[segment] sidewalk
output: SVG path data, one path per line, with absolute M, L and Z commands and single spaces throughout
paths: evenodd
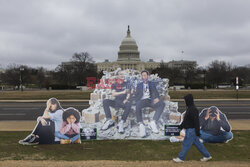
M 9 167 L 17 166 L 20 167 L 35 167 L 33 166 L 40 167 L 66 167 L 70 166 L 89 167 L 94 167 L 98 166 L 107 167 L 132 167 L 130 166 L 137 167 L 167 167 L 165 166 L 172 167 L 177 167 L 175 166 L 182 167 L 212 167 L 210 166 L 217 167 L 225 166 L 228 167 L 249 167 L 250 163 L 249 162 L 239 161 L 218 161 L 202 162 L 191 160 L 189 160 L 184 163 L 180 163 L 178 164 L 172 161 L 161 161 L 163 160 L 157 161 L 132 161 L 102 160 L 98 160 L 76 161 L 62 161 L 44 160 L 40 161 L 32 160 L 9 160 L 5 161 L 0 161 L 0 166 Z
M 0 121 L 0 131 L 32 131 L 36 124 L 36 121 Z M 250 130 L 250 119 L 241 119 L 239 120 L 229 120 L 230 125 L 232 126 L 232 130 Z

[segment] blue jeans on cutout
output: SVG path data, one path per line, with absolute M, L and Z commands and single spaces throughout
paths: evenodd
M 232 132 L 227 132 L 221 131 L 223 132 L 219 135 L 217 136 L 204 132 L 206 131 L 200 130 L 200 138 L 203 139 L 204 143 L 223 143 L 233 138 L 233 136 Z
M 63 134 L 62 134 L 58 131 L 56 132 L 55 133 L 55 137 L 57 137 L 61 139 L 71 139 L 72 141 L 73 142 L 80 138 L 80 136 L 81 135 L 77 134 L 73 137 L 71 138 Z
M 155 111 L 155 115 L 154 113 L 153 119 L 154 121 L 158 121 L 162 113 L 165 106 L 165 103 L 161 100 L 155 104 L 154 105 L 151 101 L 151 99 L 141 99 L 143 100 L 137 101 L 136 106 L 136 112 L 137 122 L 143 122 L 142 117 L 142 108 L 148 107 L 152 107 Z
M 204 146 L 200 141 L 198 136 L 196 136 L 195 129 L 193 128 L 188 128 L 190 129 L 186 129 L 186 134 L 184 139 L 182 143 L 182 149 L 178 156 L 181 160 L 184 160 L 186 156 L 187 153 L 193 144 L 195 145 L 197 149 L 201 152 L 204 157 L 210 157 L 210 154 L 209 153 Z
M 110 106 L 113 107 L 119 108 L 123 108 L 124 110 L 123 114 L 122 115 L 122 120 L 125 122 L 128 116 L 130 111 L 131 111 L 131 107 L 132 103 L 129 101 L 124 104 L 123 101 L 114 100 L 106 99 L 104 100 L 103 101 L 103 106 L 105 113 L 107 119 L 111 119 L 112 118 L 111 113 Z

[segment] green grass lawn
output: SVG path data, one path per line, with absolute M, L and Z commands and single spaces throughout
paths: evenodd
M 0 160 L 7 160 L 5 159 L 14 160 L 70 160 L 120 160 L 128 161 L 167 160 L 171 160 L 172 158 L 177 156 L 181 148 L 181 143 L 171 143 L 168 141 L 148 141 L 126 140 L 117 140 L 95 141 L 85 141 L 81 144 L 59 145 L 47 145 L 25 146 L 18 144 L 17 141 L 23 138 L 30 133 L 28 132 L 0 132 Z M 250 131 L 233 131 L 234 135 L 234 139 L 228 143 L 224 144 L 204 144 L 213 157 L 213 160 L 218 161 L 222 160 L 231 161 L 250 161 Z M 193 145 L 191 149 L 188 153 L 186 160 L 199 160 L 202 156 Z
M 0 91 L 0 100 L 25 100 L 48 99 L 52 97 L 58 98 L 59 100 L 66 99 L 78 99 L 83 100 L 83 99 L 87 100 L 90 98 L 90 94 L 93 90 L 82 91 L 78 90 L 54 90 L 48 91 L 44 90 L 42 91 L 22 91 L 24 92 L 18 91 Z M 169 91 L 169 94 L 172 99 L 180 99 L 185 95 L 189 93 L 193 94 L 195 99 L 235 99 L 236 97 L 236 91 L 232 90 L 205 90 L 207 91 L 199 90 L 181 90 L 177 91 Z M 240 99 L 245 98 L 250 98 L 250 91 L 248 90 L 240 90 L 239 93 L 239 97 Z
M 31 100 L 44 99 L 48 99 L 52 97 L 54 97 L 60 100 L 61 99 L 89 99 L 90 97 L 90 93 L 94 91 L 92 90 L 85 91 L 75 90 L 56 90 L 48 91 L 44 90 L 46 91 L 22 91 L 24 92 L 18 91 L 0 91 L 0 100 Z

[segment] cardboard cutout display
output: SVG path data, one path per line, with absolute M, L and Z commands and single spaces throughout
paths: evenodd
M 200 129 L 201 127 L 200 134 L 201 135 L 200 138 L 206 143 L 222 143 L 227 142 L 232 139 L 233 139 L 233 135 L 231 131 L 232 128 L 231 127 L 227 119 L 226 115 L 219 110 L 218 107 L 214 106 L 211 106 L 211 107 L 203 109 L 199 116 L 200 120 Z
M 117 71 L 109 72 L 104 71 L 104 75 L 101 80 L 96 86 L 95 90 L 90 95 L 89 101 L 90 107 L 82 110 L 82 116 L 77 109 L 71 107 L 66 109 L 62 108 L 59 102 L 56 98 L 52 98 L 47 101 L 47 106 L 44 112 L 43 116 L 37 118 L 37 124 L 31 134 L 24 139 L 18 142 L 23 145 L 46 144 L 60 144 L 81 143 L 82 140 L 127 139 L 138 139 L 161 140 L 170 139 L 171 142 L 182 142 L 185 136 L 185 129 L 181 130 L 179 126 L 183 119 L 185 112 L 182 115 L 178 110 L 178 102 L 171 102 L 168 93 L 168 78 L 160 79 L 157 74 L 153 74 L 149 75 L 147 71 L 140 72 L 136 70 L 129 69 L 125 70 L 117 69 Z M 231 131 L 231 127 L 225 115 L 215 105 L 202 110 L 200 114 L 200 137 L 204 142 L 217 143 L 226 142 L 232 139 L 233 135 Z
M 203 109 L 200 114 L 199 116 L 200 124 L 200 139 L 205 143 L 224 143 L 229 141 L 233 139 L 233 135 L 231 131 L 232 129 L 227 119 L 226 115 L 219 110 L 217 106 L 211 106 L 211 107 Z M 174 136 L 170 138 L 171 143 L 172 142 L 182 142 L 185 136 L 185 130 L 183 129 L 180 134 L 179 136 Z M 185 112 L 184 114 L 183 112 L 183 118 L 184 116 Z
M 96 128 L 97 140 L 110 139 L 147 139 L 160 140 L 169 139 L 169 136 L 165 136 L 165 125 L 179 125 L 181 115 L 178 111 L 178 102 L 171 102 L 168 93 L 168 84 L 169 80 L 165 78 L 163 79 L 159 78 L 157 74 L 152 74 L 148 76 L 148 83 L 143 86 L 141 72 L 136 70 L 129 69 L 125 70 L 117 69 L 116 71 L 110 72 L 104 71 L 104 74 L 98 85 L 97 83 L 95 90 L 91 93 L 89 102 L 90 106 L 89 108 L 82 110 L 82 118 L 80 123 L 82 127 L 92 129 L 92 131 Z M 152 102 L 148 99 L 144 101 L 144 96 L 153 97 Z M 154 104 L 153 100 L 158 98 Z M 118 96 L 114 96 L 114 94 L 119 94 Z M 143 135 L 142 130 L 145 130 Z M 141 99 L 143 99 L 143 103 Z
M 105 71 L 99 83 L 95 85 L 95 90 L 91 93 L 89 102 L 90 107 L 82 110 L 82 116 L 79 111 L 71 107 L 66 109 L 62 108 L 59 102 L 56 98 L 52 98 L 47 101 L 47 106 L 43 115 L 37 119 L 37 125 L 31 134 L 24 139 L 19 141 L 20 144 L 28 145 L 39 144 L 60 144 L 81 143 L 81 140 L 89 140 L 120 139 L 138 139 L 161 140 L 169 139 L 170 135 L 176 135 L 176 131 L 179 135 L 179 125 L 181 118 L 181 113 L 178 112 L 178 102 L 171 102 L 168 93 L 168 84 L 169 80 L 166 78 L 161 79 L 157 74 L 153 74 L 149 75 L 147 71 L 142 72 L 135 70 L 128 69 L 126 70 L 117 69 L 116 71 L 110 72 Z
M 59 101 L 55 98 L 51 98 L 47 101 L 46 106 L 47 106 L 44 112 L 43 116 L 38 117 L 37 120 L 37 124 L 31 134 L 29 135 L 24 139 L 19 141 L 19 144 L 25 145 L 46 144 L 64 144 L 77 143 L 81 143 L 80 136 L 80 123 L 79 123 L 81 116 L 80 117 L 80 112 L 78 110 L 71 107 L 64 110 L 61 106 Z
M 71 108 L 68 108 L 64 111 L 62 116 L 63 118 L 63 122 L 62 124 L 59 132 L 56 132 L 56 136 L 60 139 L 60 144 L 65 144 L 72 143 L 79 144 L 81 143 L 80 134 L 80 122 L 79 124 L 80 119 L 80 115 L 79 111 L 74 108 L 70 107 Z

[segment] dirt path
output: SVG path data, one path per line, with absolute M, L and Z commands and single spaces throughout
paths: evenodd
M 35 125 L 36 125 L 36 121 L 0 121 L 0 131 L 32 131 Z M 229 120 L 230 124 L 231 125 L 233 130 L 250 130 L 250 119 L 243 119 L 241 120 Z
M 230 125 L 231 125 L 233 130 L 250 130 L 250 120 L 248 119 L 244 120 L 229 120 Z
M 198 166 L 207 167 L 211 166 L 216 167 L 226 166 L 229 167 L 248 167 L 250 166 L 250 162 L 224 161 L 213 161 L 207 162 L 191 161 L 187 161 L 184 163 L 175 163 L 172 161 L 145 161 L 137 162 L 139 161 L 134 162 L 130 161 L 81 161 L 26 161 L 22 160 L 18 161 L 11 160 L 9 161 L 0 161 L 0 166 L 3 167 L 45 167 L 43 166 L 50 167 L 94 167 L 98 166 L 107 167 L 132 167 L 130 166 L 137 167 L 164 167 L 169 166 L 167 167 L 177 166 L 194 167 Z

